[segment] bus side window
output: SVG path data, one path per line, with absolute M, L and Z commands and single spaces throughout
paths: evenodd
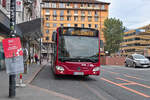
M 56 40 L 57 37 L 56 34 L 56 31 L 54 31 L 52 35 L 52 41 L 56 43 L 57 38 Z

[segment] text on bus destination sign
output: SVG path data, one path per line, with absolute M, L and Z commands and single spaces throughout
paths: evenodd
M 77 35 L 81 36 L 79 35 L 84 36 L 96 36 L 96 33 L 95 35 L 96 31 L 86 30 L 74 30 L 68 31 L 68 29 L 63 29 L 63 30 L 62 34 L 67 35 Z

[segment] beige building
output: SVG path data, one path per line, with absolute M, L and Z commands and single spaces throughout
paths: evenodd
M 123 43 L 121 43 L 121 48 L 123 52 L 122 54 L 125 55 L 127 55 L 135 53 L 144 54 L 146 56 L 150 56 L 150 48 L 149 50 L 150 46 L 150 25 L 148 25 L 132 30 L 130 30 L 124 33 L 124 35 L 123 39 L 124 39 Z
M 102 28 L 104 27 L 104 21 L 108 16 L 108 11 L 109 3 L 97 1 L 98 0 L 43 0 L 44 4 L 42 6 L 42 12 L 41 12 L 43 19 L 43 39 L 43 43 L 45 43 L 46 44 L 51 42 L 52 40 L 52 35 L 53 31 L 55 31 L 57 27 L 64 26 L 74 27 L 74 26 L 78 27 L 95 28 L 99 30 L 100 32 L 100 37 L 101 41 L 105 42 L 104 36 L 102 32 Z

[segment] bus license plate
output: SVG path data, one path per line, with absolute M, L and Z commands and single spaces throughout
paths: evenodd
M 84 75 L 84 73 L 82 72 L 74 72 L 74 75 Z

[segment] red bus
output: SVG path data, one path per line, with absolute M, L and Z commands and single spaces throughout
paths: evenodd
M 55 75 L 86 75 L 84 76 L 92 75 L 99 75 L 100 73 L 100 42 L 99 31 L 95 29 L 89 28 L 71 27 L 59 27 L 58 29 L 57 27 L 57 32 L 54 32 L 52 38 L 53 41 L 55 42 L 54 47 L 54 59 L 53 57 L 54 62 L 52 66 L 52 69 Z

